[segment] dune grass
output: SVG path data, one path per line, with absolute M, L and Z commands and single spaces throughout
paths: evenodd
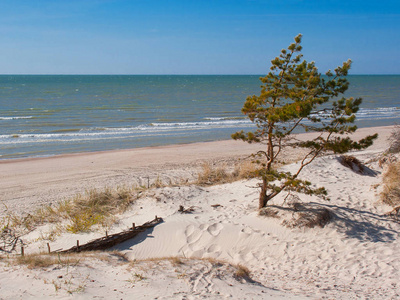
M 124 186 L 113 189 L 109 188 L 87 190 L 84 194 L 79 194 L 67 200 L 61 201 L 54 205 L 45 205 L 39 208 L 35 211 L 25 216 L 18 216 L 11 213 L 0 219 L 0 230 L 7 228 L 11 228 L 20 235 L 33 230 L 38 226 L 49 223 L 58 224 L 44 239 L 51 239 L 64 232 L 77 233 L 90 231 L 94 228 L 108 228 L 117 221 L 116 215 L 125 212 L 142 194 L 145 190 L 153 188 L 159 188 L 169 186 L 162 182 L 161 178 L 157 177 L 155 181 L 147 187 L 143 186 L 139 187 L 128 187 Z M 204 163 L 196 181 L 194 182 L 185 181 L 185 184 L 211 185 L 232 182 L 238 180 L 251 178 L 255 176 L 255 166 L 251 162 L 245 161 L 229 169 L 226 165 L 222 165 L 216 166 L 210 163 Z
M 400 151 L 400 125 L 395 125 L 395 126 L 389 138 L 390 144 L 389 148 L 387 152 L 390 153 L 399 153 Z
M 383 189 L 381 193 L 381 198 L 382 202 L 391 206 L 395 207 L 400 205 L 400 162 L 395 162 L 388 165 L 386 171 L 383 175 Z
M 121 186 L 113 189 L 109 188 L 99 189 L 91 189 L 83 193 L 52 205 L 46 205 L 42 206 L 35 211 L 24 216 L 20 216 L 10 213 L 5 216 L 0 218 L 0 232 L 7 228 L 11 228 L 20 236 L 37 228 L 38 226 L 49 223 L 56 224 L 50 233 L 44 236 L 43 239 L 52 240 L 64 232 L 76 233 L 89 231 L 100 228 L 106 229 L 113 225 L 117 220 L 116 215 L 125 212 L 146 190 L 154 188 L 160 188 L 168 186 L 176 186 L 176 184 L 165 184 L 158 176 L 150 185 L 150 180 L 147 186 L 131 187 Z M 180 185 L 186 185 L 195 184 L 204 186 L 220 184 L 233 182 L 239 180 L 253 178 L 257 176 L 256 167 L 252 162 L 246 160 L 234 165 L 216 164 L 208 162 L 204 163 L 198 174 L 197 179 L 193 181 L 183 180 Z
M 52 266 L 57 265 L 61 267 L 78 265 L 81 259 L 81 257 L 74 255 L 49 254 L 29 254 L 31 255 L 17 256 L 16 259 L 16 263 L 20 265 L 25 265 L 29 269 L 43 268 L 47 268 Z
M 140 197 L 141 188 L 134 188 L 120 187 L 116 189 L 105 188 L 104 190 L 91 189 L 87 191 L 83 194 L 79 194 L 72 198 L 64 201 L 61 201 L 55 205 L 46 205 L 41 207 L 31 214 L 23 217 L 10 214 L 0 220 L 0 229 L 12 228 L 21 232 L 31 231 L 38 226 L 47 223 L 61 223 L 66 224 L 58 229 L 62 231 L 62 228 L 71 233 L 90 231 L 95 225 L 107 228 L 116 221 L 116 214 L 125 212 L 131 204 Z
M 197 180 L 195 183 L 199 185 L 213 185 L 233 182 L 239 180 L 244 179 L 248 179 L 256 177 L 256 165 L 249 161 L 243 161 L 242 163 L 238 164 L 234 167 L 233 171 L 229 171 L 229 168 L 225 165 L 216 165 L 208 162 L 203 164 L 202 168 L 198 174 Z
M 382 202 L 389 205 L 393 207 L 399 211 L 400 207 L 400 161 L 398 161 L 398 155 L 400 152 L 400 125 L 396 125 L 389 138 L 390 144 L 389 148 L 387 151 L 386 155 L 393 155 L 388 159 L 386 160 L 388 163 L 385 171 L 383 175 L 383 188 L 380 196 Z

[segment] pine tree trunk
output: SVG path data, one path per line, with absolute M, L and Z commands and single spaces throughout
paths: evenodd
M 259 209 L 260 209 L 264 208 L 267 204 L 268 200 L 267 191 L 267 182 L 264 178 L 263 181 L 261 188 L 259 199 Z

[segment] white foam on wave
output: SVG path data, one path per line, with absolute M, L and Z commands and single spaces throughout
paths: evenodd
M 396 107 L 387 107 L 385 108 L 360 108 L 360 109 L 356 114 L 356 118 L 359 119 L 368 119 L 372 120 L 381 118 L 384 119 L 392 118 L 396 118 L 400 117 L 400 108 Z M 316 113 L 312 114 L 312 116 L 318 117 L 325 118 L 329 119 L 331 113 L 328 111 L 323 111 Z
M 205 121 L 187 122 L 173 122 L 169 123 L 165 122 L 144 124 L 132 127 L 120 127 L 112 128 L 102 127 L 84 128 L 79 131 L 50 133 L 20 134 L 12 134 L 0 135 L 0 144 L 17 144 L 43 142 L 69 142 L 81 140 L 87 140 L 108 139 L 132 137 L 145 135 L 150 136 L 155 136 L 159 134 L 177 134 L 181 132 L 197 130 L 217 129 L 243 127 L 250 127 L 255 125 L 248 119 L 235 119 L 223 117 L 206 117 Z M 356 115 L 358 120 L 366 120 L 400 118 L 400 108 L 396 107 L 389 107 L 385 108 L 361 108 Z M 0 117 L 0 120 L 27 119 L 33 118 L 33 116 L 12 116 L 8 117 Z M 323 112 L 317 116 L 329 118 L 329 112 Z
M 207 122 L 202 121 L 194 122 L 188 122 L 166 123 L 151 123 L 152 126 L 157 127 L 164 127 L 168 128 L 175 127 L 189 128 L 196 127 L 214 127 L 218 126 L 225 127 L 223 126 L 230 127 L 231 127 L 239 125 L 250 125 L 252 121 L 243 119 L 244 120 L 235 120 L 223 119 L 219 121 L 218 120 Z
M 252 123 L 248 120 L 220 120 L 222 121 L 196 122 L 159 123 L 144 124 L 133 127 L 107 128 L 99 127 L 87 128 L 72 132 L 52 133 L 19 134 L 0 135 L 0 144 L 14 144 L 38 142 L 58 142 L 62 141 L 66 142 L 70 141 L 104 139 L 132 137 L 136 135 L 143 136 L 143 134 L 155 136 L 162 133 L 171 133 L 175 134 L 189 130 L 198 130 L 222 128 L 234 128 L 240 126 L 252 126 Z
M 32 116 L 13 116 L 9 117 L 0 117 L 0 120 L 10 120 L 25 119 L 31 119 L 34 117 Z
M 384 108 L 375 108 L 371 109 L 367 108 L 360 108 L 359 112 L 355 113 L 357 117 L 365 119 L 365 118 L 369 118 L 373 119 L 381 117 L 382 118 L 395 118 L 400 117 L 400 108 L 396 107 L 388 107 Z
M 203 119 L 207 120 L 216 121 L 222 120 L 226 120 L 228 118 L 222 117 L 206 117 Z

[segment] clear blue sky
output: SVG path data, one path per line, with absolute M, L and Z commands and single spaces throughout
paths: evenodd
M 269 69 L 271 59 L 278 55 L 280 50 L 287 47 L 298 33 L 302 33 L 305 59 L 316 62 L 321 73 L 334 68 L 350 57 L 353 61 L 352 74 L 400 74 L 400 0 L 302 0 L 155 0 L 0 0 L 0 74 L 265 74 Z

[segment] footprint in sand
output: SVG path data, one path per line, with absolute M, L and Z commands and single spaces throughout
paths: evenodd
M 239 254 L 242 260 L 246 261 L 247 262 L 251 261 L 252 260 L 256 259 L 253 253 L 249 251 L 248 252 L 246 251 L 240 251 Z
M 221 248 L 219 245 L 213 244 L 211 245 L 207 248 L 207 252 L 210 253 L 220 252 Z
M 196 228 L 192 225 L 188 225 L 185 231 L 186 239 L 187 243 L 190 244 L 197 242 L 201 237 L 203 233 L 203 232 Z
M 241 232 L 242 232 L 249 235 L 249 234 L 253 233 L 253 231 L 250 227 L 246 227 L 242 229 Z
M 214 236 L 218 236 L 220 233 L 223 227 L 222 224 L 218 223 L 213 223 L 215 224 L 210 225 L 207 230 L 210 234 Z
M 207 230 L 208 226 L 207 224 L 201 224 L 199 227 L 200 229 L 204 231 Z
M 188 225 L 186 228 L 185 232 L 185 236 L 189 236 L 193 233 L 195 228 L 194 225 Z

